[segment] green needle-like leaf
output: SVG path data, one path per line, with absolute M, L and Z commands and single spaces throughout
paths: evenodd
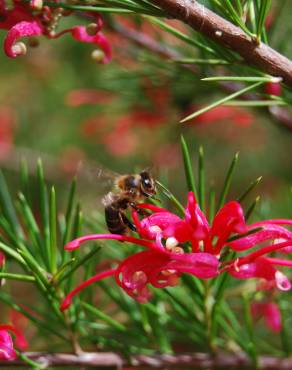
M 51 188 L 50 199 L 50 246 L 51 254 L 50 252 L 51 257 L 50 264 L 52 274 L 57 272 L 57 257 L 58 253 L 57 240 L 57 218 L 56 199 L 56 195 L 54 187 Z
M 254 228 L 250 230 L 245 233 L 239 234 L 237 234 L 227 239 L 227 242 L 232 242 L 232 241 L 240 239 L 247 236 L 258 232 L 264 229 L 261 227 L 256 227 L 258 228 Z
M 237 201 L 241 203 L 251 192 L 260 182 L 262 180 L 262 176 L 259 177 L 249 185 L 249 186 L 237 199 Z
M 65 234 L 63 240 L 63 245 L 67 244 L 70 240 L 70 235 L 72 231 L 74 209 L 74 205 L 76 192 L 76 180 L 75 178 L 72 182 L 69 194 L 69 197 L 67 205 L 66 218 L 66 225 Z
M 147 19 L 151 22 L 158 25 L 161 28 L 167 32 L 175 36 L 179 39 L 191 45 L 199 48 L 212 54 L 216 54 L 216 52 L 212 49 L 204 44 L 190 37 L 182 32 L 171 26 L 165 22 L 153 17 L 144 17 Z
M 209 208 L 208 219 L 210 224 L 212 224 L 215 215 L 216 209 L 216 193 L 214 188 L 213 185 L 212 185 L 210 189 L 209 196 Z
M 257 25 L 256 29 L 257 39 L 259 40 L 261 39 L 261 35 L 264 33 L 265 29 L 265 21 L 269 12 L 271 5 L 272 1 L 270 0 L 260 0 L 260 7 L 258 12 L 257 21 Z
M 280 106 L 284 106 L 289 105 L 289 103 L 283 100 L 256 100 L 252 101 L 240 100 L 236 100 L 232 101 L 229 101 L 229 102 L 222 104 L 225 106 L 232 106 L 251 107 L 265 107 Z
M 30 239 L 30 246 L 34 249 L 30 252 L 36 255 L 34 256 L 36 257 L 42 256 L 42 258 L 45 263 L 46 259 L 46 256 L 43 243 L 42 242 L 39 229 L 37 223 L 31 210 L 23 194 L 21 192 L 19 195 L 19 203 L 20 207 L 19 208 L 23 219 L 27 227 L 27 231 Z
M 226 8 L 225 14 L 229 14 L 230 17 L 232 21 L 240 27 L 245 32 L 250 36 L 254 36 L 253 35 L 247 27 L 243 21 L 241 17 L 237 12 L 230 0 L 223 0 L 223 4 L 222 4 L 224 8 L 223 7 L 224 11 Z
M 252 203 L 248 208 L 246 212 L 245 213 L 245 220 L 248 221 L 251 216 L 253 212 L 260 200 L 260 196 L 258 196 Z
M 24 281 L 29 282 L 34 282 L 35 280 L 35 278 L 33 276 L 17 274 L 10 273 L 0 272 L 0 279 L 3 278 L 10 280 Z
M 71 236 L 72 238 L 76 238 L 81 235 L 81 230 L 83 223 L 83 213 L 80 208 L 80 206 L 81 205 L 77 204 L 75 211 L 74 221 Z
M 197 199 L 198 199 L 194 176 L 193 174 L 192 165 L 191 161 L 188 147 L 183 136 L 181 134 L 181 146 L 183 158 L 185 172 L 188 190 L 188 191 L 192 191 L 195 195 Z
M 16 350 L 16 353 L 19 358 L 33 369 L 38 370 L 39 370 L 43 369 L 43 365 L 36 362 L 31 359 L 22 353 L 20 351 Z
M 29 202 L 30 205 L 31 203 L 31 201 L 29 189 L 29 179 L 28 166 L 27 161 L 22 159 L 20 163 L 20 169 L 21 185 L 22 191 L 26 198 Z
M 172 202 L 179 212 L 181 216 L 184 216 L 185 214 L 185 210 L 183 206 L 173 194 L 160 182 L 156 180 L 157 185 L 161 187 L 163 190 L 163 194 Z
M 153 335 L 159 347 L 159 350 L 163 353 L 172 353 L 172 350 L 169 338 L 166 334 L 163 328 L 163 324 L 162 319 L 164 315 L 162 316 L 160 312 L 160 308 L 164 305 L 161 301 L 158 306 L 154 306 L 156 310 L 156 313 L 154 314 L 149 310 L 149 306 L 145 304 L 145 310 L 148 314 L 148 320 L 152 330 Z
M 239 155 L 239 153 L 236 153 L 232 161 L 228 170 L 221 193 L 219 197 L 217 209 L 218 211 L 224 204 L 230 188 L 231 182 L 235 167 L 238 161 Z
M 284 302 L 284 300 L 278 298 L 278 304 L 280 309 L 282 326 L 281 333 L 281 338 L 282 346 L 283 350 L 287 357 L 291 355 L 291 342 L 289 338 L 290 328 L 289 329 L 288 325 L 289 316 L 288 318 L 286 313 L 287 309 L 287 305 L 289 308 L 289 306 L 288 302 Z
M 179 59 L 169 60 L 173 63 L 186 64 L 207 65 L 230 65 L 231 63 L 222 59 L 208 59 L 190 58 L 183 58 Z
M 243 298 L 244 316 L 247 333 L 249 337 L 249 341 L 247 350 L 252 360 L 255 367 L 257 368 L 258 366 L 257 352 L 256 347 L 256 343 L 255 339 L 254 332 L 253 322 L 251 314 L 250 302 L 248 297 L 247 294 L 243 294 Z
M 44 291 L 49 287 L 48 281 L 45 275 L 45 271 L 40 268 L 38 261 L 35 260 L 34 257 L 24 250 L 18 250 L 18 252 L 22 257 L 26 263 L 30 270 L 40 284 L 41 289 Z
M 25 262 L 21 256 L 13 249 L 2 242 L 0 240 L 0 250 L 1 250 L 6 254 L 20 263 L 20 264 L 25 265 Z
M 22 236 L 22 231 L 18 221 L 16 213 L 13 204 L 12 200 L 9 193 L 7 185 L 5 179 L 1 170 L 0 171 L 0 206 L 4 215 L 9 222 L 9 223 L 11 227 L 17 235 Z
M 204 158 L 204 154 L 203 147 L 200 147 L 199 150 L 199 154 L 198 173 L 198 200 L 200 207 L 204 213 L 205 211 L 205 175 Z
M 56 7 L 70 10 L 75 11 L 94 12 L 115 13 L 130 13 L 134 12 L 135 13 L 149 15 L 158 16 L 162 16 L 165 14 L 161 10 L 152 6 L 152 7 L 147 8 L 131 2 L 124 1 L 107 1 L 104 3 L 110 5 L 106 7 L 105 6 L 73 5 L 69 5 L 61 2 L 57 4 L 53 2 L 44 1 L 44 5 L 51 7 Z
M 254 89 L 264 83 L 260 81 L 246 87 L 221 99 L 220 99 L 213 103 L 197 111 L 186 117 L 182 120 L 179 122 L 183 123 L 188 121 L 210 110 L 235 98 L 245 93 Z
M 48 195 L 47 188 L 45 183 L 44 176 L 43 166 L 41 161 L 39 158 L 37 165 L 37 174 L 39 194 L 39 198 L 40 202 L 39 201 L 41 219 L 42 223 L 42 230 L 44 237 L 44 241 L 46 260 L 46 266 L 49 270 L 50 266 L 51 255 L 50 242 L 50 233 L 49 214 Z
M 82 266 L 86 266 L 87 261 L 91 260 L 91 259 L 96 253 L 100 251 L 101 247 L 96 247 L 84 256 L 77 261 L 73 266 L 62 275 L 61 275 L 59 279 L 57 279 L 58 284 L 65 280 L 75 271 L 80 267 Z M 70 267 L 69 265 L 68 267 Z
M 122 324 L 117 321 L 110 316 L 103 312 L 97 308 L 87 303 L 83 302 L 82 301 L 82 306 L 88 311 L 94 315 L 100 320 L 104 321 L 105 322 L 110 326 L 114 328 L 119 331 L 123 332 L 127 331 L 127 328 Z
M 215 81 L 231 81 L 250 82 L 281 82 L 282 79 L 269 76 L 244 76 L 246 77 L 240 76 L 217 76 L 213 77 L 209 77 L 200 79 L 203 81 L 217 82 Z

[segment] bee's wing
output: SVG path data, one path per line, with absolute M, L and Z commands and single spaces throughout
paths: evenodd
M 107 190 L 114 185 L 115 179 L 121 175 L 103 166 L 99 163 L 92 161 L 80 161 L 78 167 L 77 174 L 77 179 L 78 183 L 88 186 L 94 187 L 99 189 L 97 190 L 103 191 Z

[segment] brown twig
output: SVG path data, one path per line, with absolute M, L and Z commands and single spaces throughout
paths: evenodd
M 237 53 L 248 63 L 257 67 L 261 70 L 276 77 L 281 77 L 288 86 L 292 87 L 292 62 L 287 58 L 265 44 L 261 42 L 258 45 L 253 38 L 248 35 L 241 29 L 194 0 L 152 0 L 153 3 L 163 9 L 167 15 L 180 20 L 189 25 L 196 31 L 224 47 L 226 47 Z
M 253 365 L 247 356 L 242 353 L 233 354 L 222 353 L 217 356 L 205 353 L 183 354 L 169 355 L 171 354 L 143 355 L 135 355 L 131 357 L 129 361 L 124 359 L 117 354 L 109 352 L 101 353 L 84 353 L 78 356 L 73 354 L 63 353 L 46 353 L 34 352 L 25 354 L 28 358 L 39 363 L 41 368 L 65 366 L 77 367 L 112 368 L 119 369 L 125 366 L 156 368 L 187 368 L 206 369 L 210 368 L 215 369 L 230 369 L 235 368 L 248 369 L 252 369 Z M 292 358 L 280 358 L 268 356 L 261 356 L 259 359 L 260 368 L 269 370 L 273 369 L 282 370 L 292 368 Z M 25 366 L 25 362 L 17 358 L 15 361 L 0 361 L 0 367 L 12 367 Z

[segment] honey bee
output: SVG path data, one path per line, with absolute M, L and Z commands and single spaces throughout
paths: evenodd
M 103 199 L 103 204 L 105 208 L 105 218 L 108 229 L 110 233 L 121 234 L 126 234 L 129 230 L 136 231 L 136 227 L 128 218 L 124 212 L 130 207 L 137 209 L 136 203 L 148 197 L 154 196 L 156 193 L 156 183 L 148 171 L 143 171 L 138 174 L 123 175 L 116 178 L 115 184 L 116 192 L 109 192 Z

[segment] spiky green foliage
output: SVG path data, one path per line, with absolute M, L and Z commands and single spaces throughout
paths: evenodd
M 120 351 L 125 354 L 161 352 L 168 353 L 175 351 L 178 344 L 186 350 L 207 350 L 215 351 L 221 348 L 240 348 L 249 355 L 256 365 L 257 354 L 267 350 L 267 344 L 262 339 L 261 332 L 255 331 L 250 315 L 249 302 L 259 294 L 249 284 L 232 281 L 229 275 L 223 274 L 212 281 L 204 282 L 192 276 L 184 275 L 180 286 L 154 291 L 154 299 L 143 306 L 130 298 L 112 281 L 101 282 L 83 292 L 64 316 L 58 307 L 65 294 L 72 288 L 77 275 L 84 279 L 93 274 L 97 267 L 118 261 L 134 251 L 136 247 L 112 241 L 90 245 L 71 255 L 63 250 L 63 244 L 81 234 L 82 219 L 80 207 L 76 202 L 76 184 L 74 179 L 69 192 L 65 216 L 60 210 L 56 187 L 51 187 L 50 197 L 40 161 L 37 170 L 38 194 L 29 194 L 30 184 L 26 176 L 22 176 L 21 189 L 27 189 L 25 195 L 21 193 L 14 199 L 9 192 L 4 176 L 0 174 L 1 213 L 0 217 L 1 235 L 0 249 L 7 255 L 8 261 L 4 271 L 0 272 L 0 278 L 6 278 L 6 283 L 1 289 L 0 302 L 26 316 L 32 325 L 38 329 L 38 335 L 43 338 L 44 349 L 57 351 L 63 348 L 76 350 L 77 343 L 84 348 L 90 348 L 93 344 L 103 349 Z M 215 192 L 206 187 L 203 149 L 200 147 L 198 157 L 198 191 L 200 204 L 212 218 L 216 208 Z M 273 338 L 272 348 L 269 348 L 270 353 L 279 354 L 289 353 L 289 335 L 284 318 L 284 327 L 279 339 Z M 192 161 L 186 141 L 182 137 L 182 148 L 185 164 L 187 188 L 192 189 L 195 181 L 191 165 Z M 228 169 L 223 187 L 216 198 L 219 206 L 227 199 L 234 169 L 237 161 L 237 154 Z M 97 213 L 91 217 L 86 217 L 86 229 L 96 233 L 105 231 L 104 219 Z M 11 279 L 31 286 L 32 298 L 18 297 L 10 287 Z M 183 211 L 183 207 L 165 186 L 161 184 L 160 201 L 171 200 L 174 208 Z M 239 198 L 242 201 L 246 199 L 259 180 L 250 184 Z M 281 300 L 281 307 L 287 318 L 290 309 L 284 296 Z M 232 258 L 232 253 L 226 253 L 225 260 Z M 211 194 L 208 203 L 205 198 L 207 193 Z M 253 201 L 248 212 L 254 209 Z

